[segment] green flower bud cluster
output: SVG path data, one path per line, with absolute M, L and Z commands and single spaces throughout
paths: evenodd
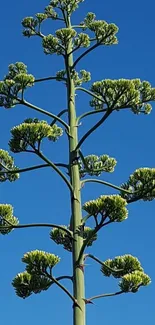
M 5 76 L 3 81 L 0 81 L 0 106 L 4 106 L 6 108 L 10 108 L 14 106 L 19 103 L 18 96 L 18 94 L 22 92 L 23 93 L 26 88 L 29 87 L 33 86 L 34 84 L 35 79 L 33 75 L 27 73 L 27 69 L 26 65 L 21 62 L 17 62 L 17 63 L 9 65 L 9 70 L 7 75 Z
M 83 47 L 87 48 L 88 47 L 90 46 L 90 38 L 88 34 L 83 33 L 79 33 L 78 35 L 74 40 L 74 46 L 78 48 Z
M 126 208 L 127 203 L 125 199 L 118 195 L 113 195 L 105 196 L 107 195 L 103 195 L 98 198 L 99 199 L 89 201 L 84 204 L 83 206 L 83 210 L 85 210 L 89 215 L 97 217 L 100 213 L 104 220 L 103 223 L 108 217 L 110 222 L 121 222 L 128 218 L 128 212 Z
M 5 182 L 3 181 L 9 180 L 11 182 L 17 180 L 19 178 L 18 169 L 15 165 L 14 167 L 14 160 L 9 154 L 7 151 L 0 149 L 0 182 Z M 9 170 L 13 171 L 17 171 L 17 173 L 14 173 L 8 172 Z
M 70 237 L 66 232 L 67 231 L 60 230 L 62 229 L 53 228 L 50 233 L 50 237 L 55 243 L 59 245 L 63 245 L 64 249 L 71 252 L 72 250 L 72 240 L 71 236 L 73 236 L 73 234 L 69 227 L 63 226 L 64 228 L 69 230 L 71 235 Z M 84 231 L 83 229 L 78 229 L 77 232 L 79 235 L 80 236 L 85 240 L 90 236 L 93 231 L 94 230 L 89 227 L 84 227 Z M 92 246 L 93 242 L 97 239 L 97 234 L 95 234 L 91 239 L 88 244 L 87 246 Z
M 150 284 L 151 282 L 151 280 L 149 276 L 143 272 L 137 271 L 137 270 L 129 274 L 124 275 L 119 283 L 119 287 L 120 287 L 122 291 L 126 292 L 130 292 L 135 293 L 138 291 L 141 286 L 146 286 Z
M 10 228 L 10 224 L 13 225 L 18 225 L 19 222 L 17 218 L 13 216 L 13 207 L 11 205 L 7 204 L 0 204 L 0 234 L 4 235 L 9 233 L 11 232 L 13 228 Z M 8 226 L 9 228 L 7 228 Z
M 112 260 L 113 259 L 106 260 L 101 268 L 101 272 L 106 276 L 111 276 L 111 275 L 116 278 L 121 278 L 120 283 L 119 281 L 119 286 L 123 292 L 130 292 L 134 293 L 138 291 L 140 287 L 141 286 L 145 286 L 151 283 L 151 280 L 149 276 L 145 274 L 140 262 L 137 258 L 130 255 L 125 255 L 123 256 L 119 256 Z
M 52 282 L 51 280 L 44 276 L 39 276 L 34 274 L 32 275 L 25 271 L 25 272 L 17 274 L 17 275 L 12 282 L 12 284 L 15 290 L 17 296 L 18 296 L 24 299 L 28 297 L 33 293 L 36 294 L 46 290 L 51 286 Z
M 117 44 L 118 42 L 117 37 L 115 36 L 118 31 L 118 27 L 114 24 L 108 24 L 106 21 L 102 20 L 97 20 L 95 19 L 96 17 L 94 13 L 89 12 L 83 22 L 80 24 L 83 29 L 84 30 L 88 29 L 95 34 L 95 40 L 102 45 L 108 45 Z
M 40 27 L 43 21 L 47 19 L 48 17 L 49 19 L 48 14 L 44 13 L 38 13 L 35 15 L 35 19 L 34 17 L 25 17 L 22 21 L 22 26 L 24 27 L 23 34 L 24 36 L 29 37 L 37 35 L 41 34 L 40 33 Z
M 135 270 L 143 272 L 144 271 L 142 267 L 141 268 L 141 264 L 137 258 L 132 256 L 133 255 L 125 255 L 123 256 L 118 256 L 113 259 L 110 259 L 106 260 L 101 268 L 101 272 L 106 276 L 108 277 L 112 275 L 112 276 L 116 278 L 120 278 L 125 275 L 132 272 L 137 271 Z
M 51 6 L 54 7 L 58 7 L 66 11 L 66 13 L 70 15 L 73 12 L 77 9 L 79 4 L 85 0 L 51 0 L 50 3 Z
M 98 156 L 94 155 L 89 155 L 85 157 L 84 156 L 84 161 L 83 163 L 81 159 L 79 163 L 80 173 L 81 177 L 83 177 L 87 174 L 91 175 L 92 176 L 100 176 L 102 172 L 113 172 L 117 162 L 114 158 L 112 158 L 107 155 Z
M 66 71 L 65 70 L 61 70 L 57 72 L 56 75 L 57 81 L 61 81 L 64 77 L 65 79 Z
M 51 141 L 55 142 L 63 133 L 62 129 L 55 124 L 51 126 L 45 121 L 40 121 L 37 119 L 27 119 L 21 124 L 17 126 L 12 128 L 11 131 L 12 138 L 9 142 L 10 150 L 15 153 L 22 152 L 27 150 L 29 146 L 34 149 L 36 149 L 36 145 L 39 145 L 44 138 L 48 138 Z
M 56 36 L 50 34 L 44 37 L 43 38 L 42 44 L 44 49 L 44 53 L 47 54 L 52 54 L 57 53 L 55 54 L 61 55 L 65 54 L 65 50 L 67 47 L 70 40 L 75 37 L 77 33 L 76 32 L 74 29 L 70 28 L 63 28 L 56 31 Z
M 80 70 L 80 72 L 79 73 L 74 70 L 72 70 L 72 76 L 74 80 L 74 84 L 75 86 L 79 86 L 90 81 L 91 80 L 91 76 L 90 72 L 89 72 L 85 70 Z
M 60 261 L 59 257 L 53 254 L 42 251 L 36 250 L 27 253 L 23 256 L 22 261 L 22 262 L 26 263 L 26 268 L 24 272 L 22 273 L 17 274 L 12 283 L 13 287 L 15 288 L 16 294 L 20 297 L 25 298 L 29 296 L 33 293 L 37 294 L 44 290 L 46 290 L 51 286 L 52 282 L 48 277 L 48 271 L 50 275 L 54 266 Z
M 47 18 L 50 18 L 54 20 L 58 18 L 59 18 L 58 13 L 54 10 L 52 5 L 49 5 L 45 7 L 45 13 L 47 16 Z
M 25 254 L 22 259 L 22 262 L 26 263 L 26 271 L 31 274 L 35 274 L 39 275 L 46 272 L 49 268 L 51 270 L 60 260 L 61 259 L 57 256 L 53 254 L 42 251 L 36 250 L 34 251 L 32 251 Z
M 147 102 L 155 100 L 155 88 L 152 88 L 149 82 L 143 81 L 142 83 L 139 79 L 127 80 L 128 79 L 111 80 L 107 79 L 107 80 L 98 81 L 94 83 L 91 88 L 92 92 L 100 98 L 98 99 L 93 99 L 89 104 L 96 109 L 102 109 L 106 105 L 109 109 L 118 110 L 122 108 L 131 108 L 132 112 L 136 114 L 142 113 L 147 114 L 151 113 L 152 106 Z
M 130 174 L 129 180 L 125 183 L 121 185 L 122 188 L 130 191 L 134 193 L 133 194 L 129 194 L 127 193 L 121 192 L 121 196 L 128 201 L 133 200 L 141 199 L 145 201 L 150 201 L 154 199 L 155 197 L 155 168 L 139 168 L 141 169 L 137 169 L 131 176 Z

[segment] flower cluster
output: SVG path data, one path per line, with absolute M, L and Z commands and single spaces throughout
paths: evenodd
M 155 197 L 155 168 L 140 168 L 135 171 L 131 176 L 130 174 L 129 180 L 125 183 L 120 186 L 124 189 L 131 191 L 131 194 L 124 193 L 123 190 L 120 194 L 120 195 L 129 202 L 132 201 L 136 201 L 141 199 L 145 201 L 150 201 L 154 199 Z
M 117 256 L 117 257 L 113 259 L 109 259 L 105 261 L 101 268 L 101 272 L 106 276 L 108 277 L 112 275 L 113 277 L 118 278 L 119 278 L 129 273 L 136 271 L 136 270 L 139 271 L 143 272 L 143 267 L 142 269 L 141 264 L 137 258 L 132 256 L 133 255 L 125 255 L 123 256 Z
M 13 229 L 13 227 L 9 227 L 14 225 L 14 226 L 18 225 L 19 222 L 17 218 L 13 216 L 13 207 L 11 205 L 7 204 L 0 204 L 0 234 L 4 235 L 10 233 Z
M 27 253 L 23 256 L 22 261 L 23 262 L 27 264 L 26 267 L 26 271 L 31 274 L 35 274 L 39 275 L 46 272 L 49 268 L 51 270 L 60 260 L 61 259 L 57 256 L 53 254 L 48 253 L 43 251 L 36 250 Z
M 17 276 L 13 279 L 12 284 L 14 288 L 17 295 L 18 296 L 24 299 L 28 297 L 33 293 L 35 293 L 36 294 L 46 290 L 51 286 L 52 282 L 51 280 L 46 277 L 42 275 L 39 276 L 34 274 L 32 275 L 25 271 L 25 272 L 17 274 Z
M 61 245 L 68 251 L 72 252 L 72 245 L 73 241 L 71 237 L 73 234 L 69 227 L 63 226 L 64 228 L 69 230 L 71 235 L 70 237 L 69 234 L 65 231 L 60 229 L 54 228 L 52 229 L 50 233 L 50 237 L 56 244 Z M 89 227 L 84 227 L 84 231 L 83 229 L 78 229 L 77 232 L 84 240 L 84 241 L 89 237 L 91 237 L 90 241 L 89 241 L 87 246 L 92 246 L 93 242 L 97 239 L 97 235 L 95 234 L 92 238 L 91 235 L 93 231 L 94 230 Z
M 63 132 L 62 129 L 55 124 L 51 126 L 45 121 L 40 121 L 37 119 L 27 119 L 21 124 L 17 126 L 12 128 L 11 131 L 12 138 L 9 142 L 10 149 L 11 151 L 16 153 L 24 151 L 27 151 L 29 146 L 34 149 L 36 149 L 36 145 L 39 145 L 44 138 L 48 138 L 50 140 L 54 142 L 61 136 Z
M 61 55 L 65 54 L 65 52 L 69 43 L 71 39 L 73 39 L 76 35 L 77 34 L 75 30 L 71 28 L 61 28 L 63 29 L 58 29 L 56 32 L 56 36 L 55 36 L 51 34 L 48 35 L 43 37 L 42 43 L 45 55 L 46 54 L 52 54 L 57 53 L 55 54 Z
M 81 177 L 83 177 L 87 174 L 91 175 L 92 176 L 100 176 L 102 172 L 113 172 L 117 162 L 114 158 L 112 158 L 107 155 L 98 156 L 94 155 L 89 155 L 85 157 L 84 156 L 84 161 L 80 160 L 79 164 L 80 172 Z
M 83 210 L 85 210 L 90 216 L 94 216 L 96 217 L 100 214 L 103 218 L 103 222 L 108 218 L 110 222 L 121 222 L 128 218 L 128 212 L 126 208 L 127 203 L 125 199 L 118 195 L 112 195 L 106 196 L 108 195 L 103 195 L 98 198 L 99 199 L 89 201 L 84 204 L 83 206 Z
M 114 110 L 118 110 L 122 108 L 131 108 L 132 112 L 136 114 L 143 113 L 148 115 L 151 111 L 152 107 L 148 102 L 155 100 L 155 88 L 152 88 L 149 82 L 143 81 L 142 83 L 139 79 L 127 80 L 128 79 L 111 80 L 107 79 L 107 80 L 98 81 L 94 83 L 91 88 L 92 92 L 100 98 L 98 99 L 94 98 L 89 104 L 96 109 L 102 109 L 106 105 L 108 109 Z
M 46 290 L 50 287 L 53 282 L 49 279 L 48 274 L 51 274 L 52 269 L 60 260 L 61 259 L 57 256 L 43 251 L 36 250 L 27 253 L 23 256 L 22 261 L 27 264 L 26 265 L 26 270 L 22 273 L 17 274 L 12 283 L 13 287 L 15 288 L 16 294 L 20 297 L 24 298 L 28 297 L 33 293 L 37 294 L 44 290 Z M 49 271 L 50 273 L 47 272 Z
M 15 165 L 14 167 L 14 160 L 9 154 L 7 151 L 0 149 L 0 182 L 5 182 L 3 181 L 9 180 L 11 182 L 17 180 L 19 178 L 18 169 Z M 13 172 L 13 173 L 11 172 L 12 170 Z M 17 171 L 16 173 L 14 172 Z
M 0 81 L 0 106 L 2 106 L 6 108 L 10 108 L 14 106 L 19 103 L 20 103 L 20 98 L 17 98 L 19 94 L 24 92 L 27 87 L 30 87 L 34 85 L 34 83 L 35 79 L 33 75 L 27 73 L 27 68 L 25 64 L 21 62 L 17 62 L 17 63 L 9 65 L 9 70 L 3 81 Z
M 50 3 L 51 6 L 55 8 L 59 7 L 63 10 L 66 11 L 67 14 L 71 15 L 71 13 L 75 11 L 77 9 L 79 4 L 83 2 L 85 0 L 51 0 Z
M 139 289 L 142 286 L 146 286 L 150 284 L 151 282 L 151 280 L 149 276 L 143 272 L 137 271 L 135 271 L 129 274 L 124 275 L 119 283 L 119 285 L 122 291 L 125 292 L 129 292 L 136 293 Z
M 74 85 L 77 86 L 79 86 L 90 81 L 91 80 L 91 76 L 90 72 L 89 72 L 85 70 L 80 70 L 80 72 L 79 73 L 74 70 L 72 70 L 72 76 L 74 81 Z
M 120 283 L 119 281 L 119 286 L 123 292 L 130 292 L 134 293 L 138 291 L 141 286 L 145 286 L 149 284 L 150 284 L 151 280 L 149 276 L 145 274 L 143 269 L 141 266 L 141 264 L 138 259 L 130 255 L 125 255 L 123 256 L 119 256 L 114 259 L 110 259 L 104 262 L 103 266 L 101 267 L 101 271 L 104 275 L 105 276 L 111 276 L 111 275 L 116 278 L 121 278 Z
M 84 30 L 88 29 L 90 31 L 95 35 L 95 38 L 92 40 L 96 40 L 100 45 L 108 45 L 117 44 L 118 42 L 116 35 L 116 34 L 118 31 L 118 27 L 114 24 L 113 23 L 109 24 L 106 21 L 102 20 L 96 20 L 96 18 L 95 14 L 90 12 L 87 15 L 83 22 L 80 24 L 83 29 Z

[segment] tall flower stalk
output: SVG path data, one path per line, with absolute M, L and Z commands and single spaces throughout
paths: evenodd
M 47 168 L 54 170 L 66 185 L 70 195 L 71 218 L 65 222 L 70 226 L 42 223 L 20 224 L 18 219 L 13 215 L 13 207 L 9 204 L 0 204 L 0 233 L 4 235 L 21 228 L 40 227 L 50 227 L 50 239 L 72 254 L 72 269 L 69 275 L 54 276 L 55 267 L 60 262 L 60 258 L 52 253 L 36 250 L 25 254 L 21 261 L 26 264 L 25 271 L 17 275 L 12 282 L 17 295 L 22 298 L 28 298 L 32 293 L 36 294 L 55 285 L 67 295 L 73 305 L 73 325 L 86 325 L 86 304 L 92 304 L 95 299 L 120 295 L 126 293 L 135 293 L 143 286 L 147 285 L 152 281 L 144 271 L 138 259 L 130 255 L 118 256 L 116 258 L 105 261 L 87 252 L 87 248 L 92 245 L 97 238 L 98 232 L 111 223 L 122 222 L 128 218 L 127 204 L 141 200 L 148 201 L 155 199 L 155 168 L 139 168 L 130 176 L 128 181 L 121 185 L 113 184 L 97 178 L 106 173 L 110 173 L 114 171 L 116 164 L 116 159 L 105 154 L 98 156 L 94 154 L 84 156 L 83 147 L 88 137 L 110 117 L 114 111 L 129 110 L 135 114 L 149 114 L 152 108 L 150 103 L 155 100 L 155 88 L 152 88 L 149 82 L 137 79 L 129 80 L 124 79 L 116 80 L 102 80 L 93 83 L 90 89 L 84 88 L 83 84 L 91 80 L 91 73 L 85 70 L 78 71 L 78 63 L 98 47 L 117 44 L 117 37 L 118 27 L 114 24 L 101 20 L 97 20 L 94 13 L 88 13 L 83 22 L 73 25 L 72 14 L 84 0 L 51 0 L 43 13 L 39 13 L 32 17 L 25 17 L 22 22 L 24 37 L 37 36 L 41 38 L 44 53 L 48 55 L 55 54 L 63 58 L 64 66 L 63 70 L 56 72 L 55 76 L 49 76 L 36 79 L 33 75 L 28 73 L 25 63 L 19 62 L 9 65 L 8 73 L 0 83 L 0 106 L 9 109 L 19 104 L 42 114 L 45 119 L 30 118 L 11 129 L 11 137 L 9 143 L 9 148 L 12 153 L 26 152 L 36 155 L 40 158 L 41 165 L 29 166 L 21 169 L 15 166 L 13 157 L 5 150 L 0 149 L 0 181 L 15 181 L 25 172 Z M 52 80 L 64 83 L 66 88 L 67 102 L 67 108 L 56 115 L 27 101 L 25 97 L 25 90 L 36 85 L 34 84 Z M 108 277 L 113 276 L 118 281 L 119 291 L 111 293 L 103 293 L 89 298 L 85 294 L 85 262 L 88 257 L 100 265 L 102 276 Z M 68 145 L 68 163 L 51 161 L 42 151 L 42 141 L 46 139 L 51 142 L 55 142 L 65 133 Z M 117 190 L 119 194 L 103 195 L 90 201 L 83 203 L 81 197 L 82 189 L 91 181 Z M 77 116 L 76 103 L 76 92 L 82 92 L 89 96 L 92 110 L 83 112 L 81 116 Z M 79 139 L 78 134 L 79 126 L 82 119 L 86 120 L 87 115 L 93 117 L 94 113 L 100 119 Z M 50 19 L 61 24 L 62 28 L 56 30 L 55 34 L 44 35 L 42 31 L 44 22 Z M 72 282 L 72 293 L 67 289 L 60 280 L 68 280 Z M 94 224 L 93 228 L 88 227 L 87 223 L 90 218 Z M 50 124 L 46 122 L 46 115 L 53 120 Z M 67 113 L 67 123 L 63 117 Z

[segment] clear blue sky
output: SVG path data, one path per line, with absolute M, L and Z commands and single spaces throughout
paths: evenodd
M 96 300 L 95 305 L 87 306 L 87 325 L 102 324 L 153 325 L 155 320 L 154 307 L 155 276 L 154 269 L 154 253 L 155 239 L 154 235 L 155 223 L 154 216 L 155 202 L 146 203 L 140 202 L 129 207 L 129 219 L 122 223 L 110 226 L 99 234 L 99 240 L 90 251 L 103 260 L 127 253 L 139 257 L 145 270 L 152 277 L 152 283 L 148 288 L 143 288 L 136 294 L 125 295 L 118 297 Z M 75 24 L 82 20 L 88 11 L 95 12 L 98 19 L 103 19 L 117 24 L 120 28 L 118 36 L 119 44 L 115 46 L 101 48 L 82 61 L 79 67 L 91 71 L 93 81 L 109 78 L 139 78 L 143 80 L 148 80 L 155 86 L 154 66 L 155 48 L 155 41 L 154 37 L 155 23 L 154 17 L 155 5 L 153 0 L 143 1 L 102 0 L 90 1 L 86 0 L 74 17 Z M 48 292 L 33 296 L 25 300 L 16 297 L 11 284 L 13 277 L 24 270 L 24 266 L 21 262 L 21 258 L 26 251 L 37 249 L 46 250 L 61 256 L 62 261 L 55 271 L 55 275 L 69 274 L 71 265 L 70 255 L 61 248 L 56 246 L 49 238 L 48 229 L 37 229 L 25 230 L 15 230 L 10 236 L 0 237 L 0 249 L 1 263 L 0 272 L 1 284 L 0 289 L 1 321 L 2 325 L 39 324 L 59 325 L 72 324 L 71 315 L 72 310 L 70 301 L 61 291 L 53 286 Z M 154 136 L 155 104 L 153 111 L 150 116 L 137 116 L 128 111 L 115 114 L 88 140 L 83 149 L 85 154 L 108 154 L 116 158 L 118 162 L 115 173 L 103 175 L 103 178 L 118 185 L 127 180 L 128 176 L 138 167 L 155 167 Z M 69 198 L 65 186 L 55 173 L 48 170 L 44 170 L 22 175 L 19 182 L 0 184 L 0 203 L 9 203 L 13 205 L 15 215 L 19 218 L 21 223 L 40 222 L 50 222 L 62 224 L 67 224 L 70 216 Z M 29 72 L 38 77 L 54 75 L 56 71 L 62 69 L 62 61 L 54 56 L 45 56 L 41 48 L 40 40 L 36 38 L 26 39 L 22 37 L 20 22 L 23 17 L 33 15 L 43 9 L 49 2 L 44 0 L 39 5 L 37 0 L 29 1 L 1 1 L 0 10 L 1 14 L 0 25 L 1 34 L 0 67 L 0 79 L 6 74 L 8 65 L 20 61 L 28 65 Z M 28 100 L 55 113 L 64 108 L 66 104 L 65 92 L 60 84 L 49 82 L 33 88 L 27 94 Z M 7 149 L 10 136 L 10 128 L 20 123 L 26 118 L 31 116 L 45 118 L 24 107 L 17 107 L 10 110 L 1 109 L 0 148 Z M 116 281 L 102 277 L 99 266 L 89 260 L 86 270 L 86 297 L 98 294 L 118 290 Z M 57 144 L 45 144 L 44 148 L 49 157 L 57 162 L 63 159 L 67 160 L 67 149 L 64 136 Z M 114 192 L 101 185 L 88 184 L 83 191 L 83 202 L 97 197 L 102 194 Z M 31 165 L 37 161 L 33 156 L 22 153 L 15 156 L 16 165 L 23 167 Z M 78 113 L 89 110 L 89 98 L 78 93 L 77 109 Z M 45 28 L 45 33 L 51 33 L 60 24 L 54 23 L 48 24 Z M 95 120 L 90 118 L 84 122 L 80 132 L 85 131 Z

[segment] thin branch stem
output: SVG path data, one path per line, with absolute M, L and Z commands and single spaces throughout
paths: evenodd
M 69 111 L 66 109 L 62 110 L 62 111 L 58 113 L 57 117 L 60 117 L 65 113 Z M 50 125 L 51 126 L 52 126 L 56 123 L 56 119 L 54 119 Z
M 92 46 L 80 55 L 75 61 L 72 67 L 73 70 L 75 67 L 79 62 L 82 58 L 83 58 L 89 53 L 98 47 L 102 42 L 103 41 L 101 41 L 97 43 Z
M 59 78 L 60 79 L 58 80 L 58 78 L 56 76 L 51 76 L 49 77 L 42 78 L 36 79 L 34 81 L 35 83 L 47 81 L 52 80 L 54 80 L 59 81 L 60 80 L 60 81 L 63 80 L 61 81 L 66 81 L 66 78 Z
M 51 161 L 40 152 L 36 150 L 35 152 L 38 156 L 52 167 L 59 175 L 64 181 L 68 187 L 70 191 L 72 194 L 72 195 L 74 194 L 72 185 L 71 184 L 67 178 L 61 170 Z
M 115 189 L 123 192 L 129 194 L 134 194 L 134 193 L 124 189 L 120 188 L 120 187 L 105 181 L 96 179 L 86 179 L 82 181 L 81 182 L 81 186 L 85 183 L 91 182 L 92 183 L 97 183 L 102 184 Z
M 107 110 L 107 111 L 101 119 L 90 129 L 85 134 L 81 139 L 78 144 L 76 148 L 76 150 L 80 148 L 84 141 L 97 129 L 100 125 L 104 123 L 105 120 L 109 117 L 112 112 L 111 110 Z
M 88 257 L 94 260 L 98 263 L 106 268 L 110 271 L 117 274 L 119 272 L 123 271 L 123 269 L 119 269 L 117 270 L 113 269 L 107 265 L 105 265 L 107 264 L 103 262 L 93 255 L 91 254 L 87 254 L 84 256 L 84 260 Z
M 50 166 L 49 164 L 41 164 L 43 165 L 38 165 L 30 167 L 20 169 L 14 170 L 10 170 L 4 166 L 1 166 L 7 170 L 5 171 L 0 171 L 0 175 L 2 174 L 6 174 L 10 173 L 12 174 L 21 173 L 29 171 L 43 168 L 47 167 L 51 167 Z M 59 167 L 63 167 L 68 169 L 68 165 L 67 164 L 59 163 L 55 163 L 54 162 L 55 166 Z
M 14 225 L 4 218 L 2 219 L 9 224 L 7 225 L 9 226 L 0 226 L 0 230 L 11 229 L 18 229 L 27 228 L 42 227 L 46 227 L 55 228 L 65 231 L 68 235 L 69 236 L 73 239 L 72 235 L 71 235 L 70 231 L 62 226 L 56 225 L 57 224 L 44 223 L 40 223 L 28 224 Z
M 78 122 L 77 124 L 79 124 L 79 122 L 80 120 L 88 116 L 100 113 L 103 113 L 107 111 L 109 109 L 101 109 L 99 110 L 89 111 L 81 115 L 77 118 L 77 122 Z
M 59 287 L 68 295 L 75 305 L 79 306 L 80 309 L 80 307 L 77 302 L 74 296 L 72 296 L 72 294 L 68 291 L 66 287 L 64 287 L 61 283 L 60 285 L 59 281 L 47 272 L 45 272 L 48 278 L 52 280 L 53 282 L 54 283 Z
M 87 304 L 92 303 L 90 302 L 96 299 L 108 297 L 116 296 L 120 295 L 124 293 L 124 291 L 118 291 L 120 292 L 113 293 L 103 294 L 94 296 L 90 298 L 86 299 L 84 299 L 85 303 Z
M 69 127 L 68 124 L 59 117 L 54 114 L 40 108 L 24 100 L 25 101 L 19 100 L 20 104 L 22 104 L 39 112 L 40 113 L 42 113 L 52 118 L 53 118 L 59 122 L 69 131 Z
M 95 227 L 93 231 L 89 234 L 86 240 L 84 241 L 80 251 L 79 257 L 77 263 L 77 265 L 79 265 L 79 261 L 80 261 L 82 256 L 83 256 L 85 250 L 88 244 L 97 232 L 102 228 L 102 224 L 99 224 L 99 225 Z
M 73 281 L 73 276 L 69 276 L 65 275 L 66 276 L 60 276 L 55 279 L 58 281 L 60 281 L 66 279 Z
M 43 164 L 41 165 L 35 166 L 24 168 L 17 170 L 19 169 L 15 170 L 11 170 L 7 169 L 7 171 L 0 171 L 0 175 L 3 174 L 13 173 L 11 174 L 21 173 L 33 170 L 42 168 L 47 167 L 49 167 L 49 164 Z M 4 165 L 3 168 L 6 168 Z
M 76 90 L 79 90 L 84 92 L 88 94 L 101 102 L 105 104 L 105 100 L 101 98 L 92 92 L 85 88 L 81 87 L 76 87 Z

